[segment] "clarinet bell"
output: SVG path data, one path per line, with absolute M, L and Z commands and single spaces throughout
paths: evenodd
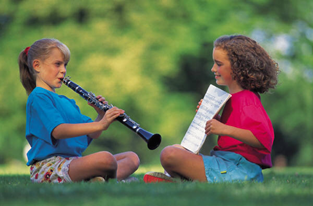
M 152 135 L 150 139 L 148 140 L 147 145 L 150 150 L 154 150 L 155 149 L 160 145 L 161 141 L 161 135 L 157 134 L 153 134 L 155 135 Z
M 150 150 L 154 150 L 155 149 L 160 145 L 161 141 L 161 135 L 157 134 L 153 134 L 141 128 L 140 129 L 137 133 L 141 138 L 142 136 L 142 140 L 143 138 L 147 144 L 147 145 Z

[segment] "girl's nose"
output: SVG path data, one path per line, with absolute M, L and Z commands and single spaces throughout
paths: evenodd
M 67 73 L 66 72 L 66 66 L 63 66 L 61 70 L 61 72 Z
M 216 64 L 214 64 L 211 69 L 212 72 L 216 72 L 215 65 Z

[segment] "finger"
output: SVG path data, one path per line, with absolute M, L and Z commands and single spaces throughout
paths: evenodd
M 124 110 L 116 108 L 117 107 L 114 107 L 109 110 L 107 111 L 109 111 L 109 115 L 116 116 L 116 115 L 119 116 L 119 115 L 124 113 Z
M 113 112 L 112 115 L 115 116 L 117 115 L 118 116 L 124 113 L 123 110 L 117 110 Z
M 115 107 L 113 107 L 115 111 L 120 112 L 118 113 L 123 114 L 125 111 L 122 109 L 120 109 L 114 106 Z
M 104 100 L 106 99 L 102 97 L 97 100 L 104 103 L 104 102 L 108 103 Z
M 205 134 L 208 135 L 210 134 L 210 129 L 208 128 L 205 129 Z
M 109 121 L 114 121 L 115 119 L 121 115 L 121 113 L 120 112 L 116 112 L 112 114 L 109 119 L 111 120 Z
M 99 95 L 96 97 L 99 101 L 103 102 L 104 100 L 105 102 L 105 98 L 103 96 Z
M 118 112 L 114 114 L 115 119 L 116 118 L 122 114 L 119 112 Z
M 109 122 L 111 122 L 119 116 L 119 113 L 111 113 L 106 116 L 108 117 L 106 117 Z
M 213 121 L 209 120 L 206 122 L 206 126 L 212 125 L 211 124 L 211 122 Z

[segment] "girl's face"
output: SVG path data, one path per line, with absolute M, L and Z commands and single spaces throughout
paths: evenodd
M 64 62 L 64 56 L 58 48 L 54 48 L 51 52 L 49 57 L 43 61 L 36 59 L 33 63 L 33 67 L 36 71 L 37 74 L 36 79 L 36 86 L 44 88 L 50 91 L 55 92 L 55 88 L 60 88 L 62 84 L 62 81 L 66 74 L 66 68 L 67 62 Z
M 230 93 L 233 93 L 238 92 L 238 87 L 241 88 L 237 82 L 237 81 L 233 79 L 232 74 L 231 64 L 226 51 L 222 49 L 214 47 L 213 52 L 213 56 L 214 64 L 211 70 L 214 74 L 215 75 L 216 83 L 219 85 L 223 85 L 228 87 L 230 91 Z

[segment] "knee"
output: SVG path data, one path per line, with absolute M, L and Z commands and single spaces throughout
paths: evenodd
M 129 159 L 133 166 L 134 166 L 137 170 L 140 164 L 140 160 L 137 154 L 133 152 L 127 152 L 128 159 Z
M 116 171 L 117 169 L 117 162 L 115 158 L 111 153 L 106 151 L 103 151 L 98 153 L 99 154 L 98 163 L 97 163 L 101 170 L 103 170 L 108 171 L 106 170 L 112 171 Z
M 178 148 L 174 146 L 168 146 L 164 148 L 161 153 L 160 158 L 161 163 L 164 168 L 170 167 L 171 166 L 175 163 L 177 155 L 176 152 Z

